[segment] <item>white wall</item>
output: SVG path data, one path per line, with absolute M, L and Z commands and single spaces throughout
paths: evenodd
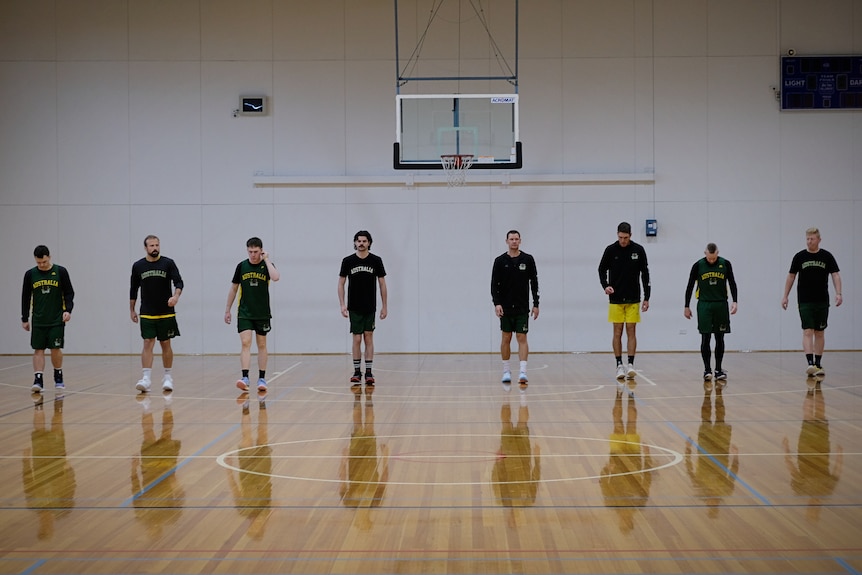
M 347 323 L 339 314 L 336 293 L 338 267 L 358 229 L 370 229 L 389 273 L 390 317 L 378 325 L 377 352 L 494 352 L 500 340 L 489 297 L 490 261 L 505 250 L 505 231 L 520 229 L 524 250 L 537 256 L 543 312 L 529 334 L 532 351 L 608 351 L 611 337 L 596 269 L 603 247 L 614 241 L 617 222 L 628 219 L 648 251 L 653 279 L 652 305 L 639 330 L 639 350 L 694 350 L 699 344 L 695 325 L 681 317 L 687 271 L 711 240 L 735 266 L 741 297 L 729 349 L 800 349 L 797 312 L 778 306 L 792 253 L 804 248 L 804 229 L 815 224 L 842 267 L 845 305 L 831 310 L 828 349 L 862 349 L 862 273 L 855 264 L 862 252 L 862 112 L 780 113 L 771 87 L 778 84 L 778 56 L 791 47 L 801 54 L 862 53 L 862 0 L 522 0 L 520 50 L 521 130 L 527 175 L 655 171 L 655 184 L 443 188 L 379 187 L 254 187 L 254 173 L 300 176 L 391 176 L 395 83 L 392 1 L 304 0 L 83 0 L 0 2 L 0 223 L 2 288 L 6 321 L 0 323 L 0 353 L 29 353 L 28 337 L 18 324 L 21 279 L 37 243 L 50 246 L 54 261 L 69 268 L 77 293 L 75 315 L 67 330 L 67 353 L 139 353 L 138 328 L 129 321 L 127 298 L 130 264 L 143 255 L 143 236 L 159 234 L 164 254 L 176 260 L 188 284 L 177 311 L 182 335 L 175 343 L 177 353 L 237 353 L 238 337 L 221 319 L 232 270 L 245 255 L 245 239 L 258 234 L 283 274 L 272 290 L 275 320 L 269 348 L 276 353 L 349 351 Z M 264 118 L 232 118 L 239 94 L 268 94 L 271 112 Z M 643 238 L 644 219 L 658 218 L 658 238 Z M 415 29 L 400 32 L 410 38 L 420 34 L 425 7 L 418 6 Z

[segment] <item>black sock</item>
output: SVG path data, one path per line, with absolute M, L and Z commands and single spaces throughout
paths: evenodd
M 62 382 L 63 380 L 63 374 L 62 369 L 54 369 L 54 381 L 57 382 Z
M 635 358 L 635 356 L 633 355 L 629 355 L 628 358 L 628 363 L 633 365 Z
M 818 367 L 821 367 L 821 361 L 822 355 L 814 355 L 814 365 Z
M 812 354 L 806 354 L 805 353 L 808 364 L 809 365 L 814 365 L 814 355 Z
M 34 377 L 34 382 L 37 383 L 42 383 L 43 381 L 43 372 L 35 372 Z
M 265 379 L 265 370 L 259 370 L 259 379 Z
M 243 369 L 242 372 L 242 377 L 244 378 L 248 378 L 249 374 L 249 369 Z
M 615 356 L 616 361 L 616 365 L 618 366 L 622 365 L 622 357 L 620 356 Z
M 367 375 L 368 374 L 372 373 L 372 368 L 373 362 L 371 361 L 366 360 L 365 365 Z
M 361 373 L 361 359 L 355 359 L 353 360 L 354 372 L 357 373 Z

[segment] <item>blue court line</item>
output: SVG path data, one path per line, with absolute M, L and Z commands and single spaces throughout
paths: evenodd
M 125 500 L 119 505 L 120 509 L 129 507 L 137 500 L 165 480 L 174 474 L 180 469 L 192 461 L 199 455 L 204 452 L 227 436 L 233 433 L 240 427 L 239 423 L 233 425 L 197 451 L 189 456 L 172 468 L 168 470 L 141 490 Z M 282 391 L 275 399 L 279 400 L 296 388 L 291 386 Z
M 35 562 L 30 566 L 24 570 L 20 572 L 20 575 L 28 575 L 32 573 L 43 565 L 48 561 L 44 559 L 40 559 Z
M 698 452 L 707 457 L 717 466 L 730 476 L 740 485 L 747 490 L 757 499 L 766 506 L 774 507 L 770 501 L 715 458 L 713 454 L 709 453 L 694 441 L 675 424 L 669 421 L 664 421 L 668 426 L 684 439 L 691 442 L 697 448 Z M 632 395 L 636 402 L 642 406 L 645 405 L 638 397 L 633 394 Z M 622 388 L 618 381 L 617 383 L 618 390 Z
M 701 454 L 706 456 L 717 466 L 730 476 L 740 485 L 746 489 L 757 499 L 765 505 L 772 507 L 772 503 L 757 491 L 715 458 L 713 454 L 709 453 L 693 440 L 672 422 L 666 422 L 668 426 L 687 441 L 691 441 L 692 445 L 694 445 Z
M 848 564 L 846 560 L 840 557 L 834 557 L 833 560 L 846 570 L 849 574 L 850 573 L 854 575 L 859 575 L 860 572 L 856 570 Z

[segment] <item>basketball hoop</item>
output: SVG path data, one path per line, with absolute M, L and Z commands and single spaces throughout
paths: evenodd
M 442 167 L 446 175 L 449 187 L 456 187 L 463 186 L 466 180 L 467 171 L 472 166 L 474 158 L 473 154 L 446 154 L 441 156 Z

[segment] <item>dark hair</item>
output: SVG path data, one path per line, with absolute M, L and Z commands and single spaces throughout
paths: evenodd
M 631 225 L 627 222 L 622 222 L 618 225 L 617 232 L 620 233 L 625 233 L 631 235 Z
M 146 247 L 148 241 L 152 239 L 158 240 L 160 239 L 156 236 L 151 234 L 149 235 L 148 235 L 144 238 L 143 245 Z
M 508 239 L 509 235 L 513 234 L 517 234 L 520 238 L 521 235 L 519 231 L 514 229 L 510 230 L 509 230 L 506 235 L 506 239 Z
M 253 237 L 249 239 L 248 239 L 245 245 L 249 248 L 253 247 L 262 248 L 263 244 L 261 239 L 257 237 Z
M 716 253 L 718 249 L 716 244 L 711 242 L 709 243 L 708 243 L 706 247 L 706 251 L 711 254 L 712 254 Z
M 40 259 L 47 256 L 50 256 L 50 252 L 47 246 L 43 245 L 38 245 L 34 250 L 34 257 Z
M 367 237 L 368 241 L 369 247 L 371 246 L 373 241 L 372 238 L 371 234 L 366 230 L 361 230 L 357 232 L 356 232 L 353 238 L 354 243 L 361 236 Z

